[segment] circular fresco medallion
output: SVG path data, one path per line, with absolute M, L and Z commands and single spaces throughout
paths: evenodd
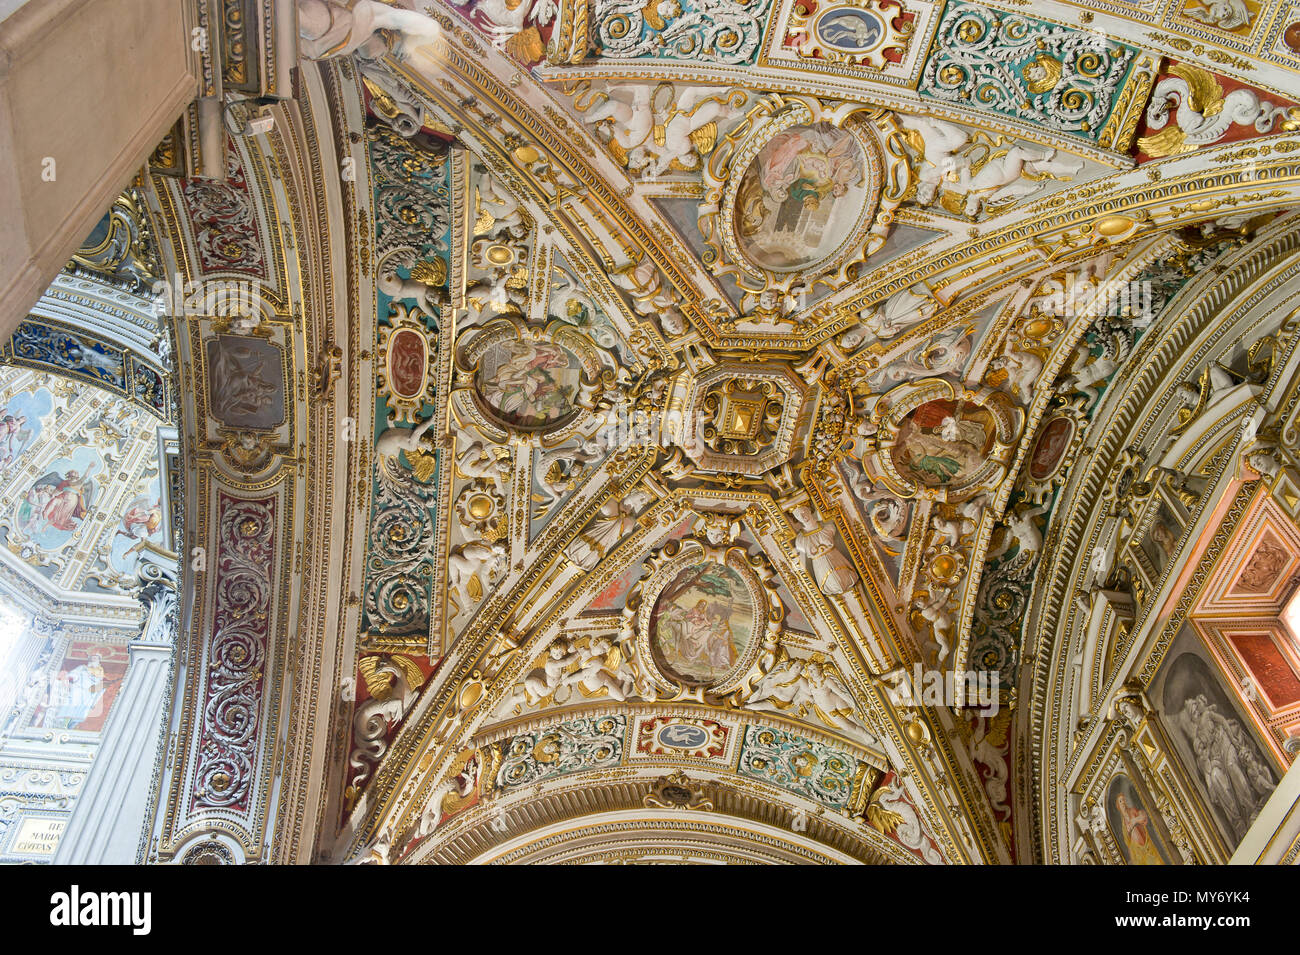
M 1032 479 L 1038 481 L 1046 480 L 1055 474 L 1074 436 L 1075 424 L 1069 418 L 1057 417 L 1048 423 L 1041 433 L 1029 458 L 1029 474 Z
M 476 389 L 484 404 L 504 423 L 526 430 L 542 430 L 562 423 L 576 412 L 582 372 L 582 367 L 578 357 L 564 347 L 546 342 L 528 342 L 511 339 L 493 344 L 483 353 L 478 366 Z
M 424 394 L 428 365 L 428 347 L 426 337 L 413 328 L 398 328 L 389 339 L 387 353 L 387 369 L 389 385 L 394 395 L 400 399 L 413 400 Z
M 870 11 L 851 7 L 832 8 L 818 16 L 813 28 L 817 38 L 824 45 L 846 53 L 855 54 L 867 52 L 878 46 L 885 34 L 885 25 L 879 16 Z
M 902 477 L 924 487 L 959 487 L 983 466 L 995 442 L 997 431 L 992 414 L 980 405 L 944 399 L 927 401 L 908 413 L 900 423 L 896 441 L 890 451 L 894 466 Z
M 766 143 L 744 172 L 737 194 L 734 220 L 738 247 L 744 256 L 759 267 L 777 273 L 801 271 L 825 260 L 855 233 L 868 203 L 869 184 L 862 147 L 851 133 L 825 122 L 794 126 L 779 133 Z
M 650 644 L 659 666 L 670 676 L 690 685 L 708 685 L 722 682 L 745 658 L 747 649 L 754 639 L 755 610 L 749 588 L 737 571 L 720 562 L 707 560 L 684 567 L 659 594 L 650 618 Z

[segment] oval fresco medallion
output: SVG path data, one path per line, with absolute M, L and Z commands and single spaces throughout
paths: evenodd
M 413 400 L 422 396 L 424 392 L 428 367 L 428 346 L 426 337 L 414 328 L 398 328 L 390 337 L 387 350 L 387 375 L 390 389 L 397 398 L 408 400 Z
M 817 18 L 813 28 L 815 35 L 824 45 L 848 53 L 862 53 L 874 49 L 885 36 L 885 25 L 881 18 L 867 10 L 849 7 L 828 9 Z
M 994 445 L 997 432 L 992 414 L 980 405 L 938 398 L 922 404 L 907 414 L 900 423 L 896 440 L 890 452 L 895 469 L 906 479 L 924 487 L 959 487 L 982 467 Z
M 806 125 L 794 126 L 779 133 L 766 143 L 745 171 L 735 199 L 735 228 L 739 251 L 755 265 L 773 272 L 800 271 L 828 259 L 857 229 L 867 205 L 870 186 L 862 147 L 851 133 L 824 121 Z
M 1069 418 L 1057 417 L 1049 422 L 1041 433 L 1035 444 L 1029 460 L 1029 476 L 1035 481 L 1043 481 L 1053 476 L 1059 468 L 1060 464 L 1074 437 L 1075 425 Z
M 513 339 L 495 343 L 483 353 L 478 366 L 476 389 L 484 404 L 505 423 L 525 430 L 540 430 L 560 424 L 576 412 L 582 372 L 579 358 L 564 347 L 549 342 L 527 342 Z
M 754 638 L 755 610 L 749 588 L 737 571 L 717 561 L 702 561 L 682 569 L 660 592 L 650 618 L 650 643 L 659 665 L 670 676 L 690 685 L 710 685 L 723 681 L 745 657 L 745 652 Z
M 675 723 L 661 727 L 657 734 L 657 739 L 661 746 L 674 749 L 687 750 L 698 749 L 705 746 L 710 741 L 710 734 L 703 728 L 695 725 Z

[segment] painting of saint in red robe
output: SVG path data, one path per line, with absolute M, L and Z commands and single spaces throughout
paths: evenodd
M 32 485 L 19 503 L 16 516 L 19 530 L 45 548 L 58 547 L 69 539 L 87 515 L 93 500 L 95 488 L 91 470 L 87 468 L 69 467 L 66 471 L 51 470 Z

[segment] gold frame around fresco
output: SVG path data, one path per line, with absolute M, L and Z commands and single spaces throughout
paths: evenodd
M 428 340 L 433 333 L 428 326 L 426 314 L 420 309 L 396 302 L 390 308 L 389 325 L 380 327 L 379 358 L 377 377 L 378 392 L 385 397 L 395 423 L 416 424 L 425 405 L 433 402 L 438 370 L 436 346 Z M 393 354 L 390 347 L 395 339 L 410 333 L 416 334 L 423 343 L 424 357 L 420 386 L 409 394 L 399 394 L 395 386 L 392 364 Z
M 544 326 L 532 325 L 513 318 L 497 317 L 477 329 L 469 340 L 457 350 L 454 388 L 448 400 L 461 423 L 475 426 L 492 441 L 503 444 L 512 437 L 539 441 L 545 446 L 555 446 L 580 432 L 589 432 L 591 421 L 615 386 L 615 364 L 611 356 L 574 327 L 564 322 L 554 321 Z M 509 423 L 493 410 L 479 391 L 478 382 L 481 360 L 489 348 L 510 340 L 555 346 L 574 356 L 581 365 L 580 386 L 571 411 L 553 422 L 534 427 Z
M 714 546 L 699 538 L 689 538 L 683 541 L 672 540 L 644 560 L 648 575 L 634 584 L 627 597 L 624 613 L 623 638 L 632 640 L 643 673 L 648 674 L 662 692 L 676 693 L 672 700 L 703 699 L 706 691 L 712 697 L 721 697 L 740 689 L 761 654 L 775 655 L 779 644 L 784 608 L 776 591 L 775 573 L 763 555 L 750 555 L 744 546 Z M 660 662 L 654 650 L 651 620 L 662 593 L 683 569 L 705 562 L 720 563 L 736 572 L 746 584 L 754 614 L 749 643 L 725 676 L 710 682 L 691 682 L 668 671 Z
M 698 225 L 705 244 L 702 263 L 719 275 L 730 275 L 747 293 L 788 292 L 796 285 L 804 285 L 809 292 L 819 284 L 834 288 L 852 279 L 852 270 L 883 246 L 891 230 L 895 212 L 911 184 L 912 175 L 900 128 L 890 112 L 853 103 L 824 103 L 811 97 L 784 97 L 774 94 L 752 108 L 741 123 L 718 144 L 702 174 L 705 196 L 699 208 Z M 825 122 L 851 134 L 861 150 L 868 187 L 864 203 L 853 229 L 833 250 L 809 265 L 780 272 L 764 267 L 748 258 L 741 249 L 736 234 L 735 208 L 744 175 L 764 147 L 777 135 L 791 128 Z
M 985 387 L 971 389 L 955 386 L 945 379 L 931 378 L 900 385 L 880 397 L 871 413 L 871 421 L 878 427 L 876 447 L 862 459 L 870 477 L 881 481 L 901 499 L 925 499 L 953 503 L 999 486 L 1007 473 L 1010 461 L 1023 430 L 1024 414 L 1005 393 Z M 982 465 L 954 486 L 930 487 L 910 480 L 899 472 L 891 454 L 897 444 L 903 419 L 918 407 L 935 400 L 947 400 L 975 405 L 990 414 L 995 428 L 995 436 Z

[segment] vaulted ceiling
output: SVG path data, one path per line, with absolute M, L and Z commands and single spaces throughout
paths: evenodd
M 151 194 L 167 275 L 252 283 L 253 321 L 216 309 L 178 313 L 176 324 L 197 511 L 191 526 L 217 568 L 193 581 L 211 630 L 205 658 L 244 672 L 223 650 L 221 573 L 252 560 L 257 624 L 242 635 L 266 657 L 240 701 L 258 719 L 241 735 L 208 705 L 231 681 L 190 684 L 195 741 L 180 753 L 157 853 L 171 858 L 215 825 L 229 851 L 255 856 L 274 827 L 303 819 L 312 856 L 337 861 L 1011 862 L 1110 857 L 1070 828 L 1106 779 L 1089 770 L 1069 795 L 1050 783 L 1105 740 L 1116 692 L 1152 657 L 1129 638 L 1155 617 L 1219 499 L 1261 473 L 1234 471 L 1236 454 L 1284 412 L 1293 343 L 1284 310 L 1300 235 L 1300 9 L 1250 0 L 978 4 L 957 0 L 481 0 L 402 7 L 299 0 L 297 98 L 274 108 L 275 130 L 227 136 L 224 183 L 154 175 Z M 293 739 L 302 805 L 272 794 L 267 761 L 281 721 Z M 1208 860 L 1232 854 L 1231 838 L 1166 824 L 1161 852 Z M 1159 551 L 1157 484 L 1186 537 Z M 1086 652 L 1106 657 L 1087 689 L 1058 667 Z M 1277 714 L 1266 759 L 1275 785 L 1291 760 Z

